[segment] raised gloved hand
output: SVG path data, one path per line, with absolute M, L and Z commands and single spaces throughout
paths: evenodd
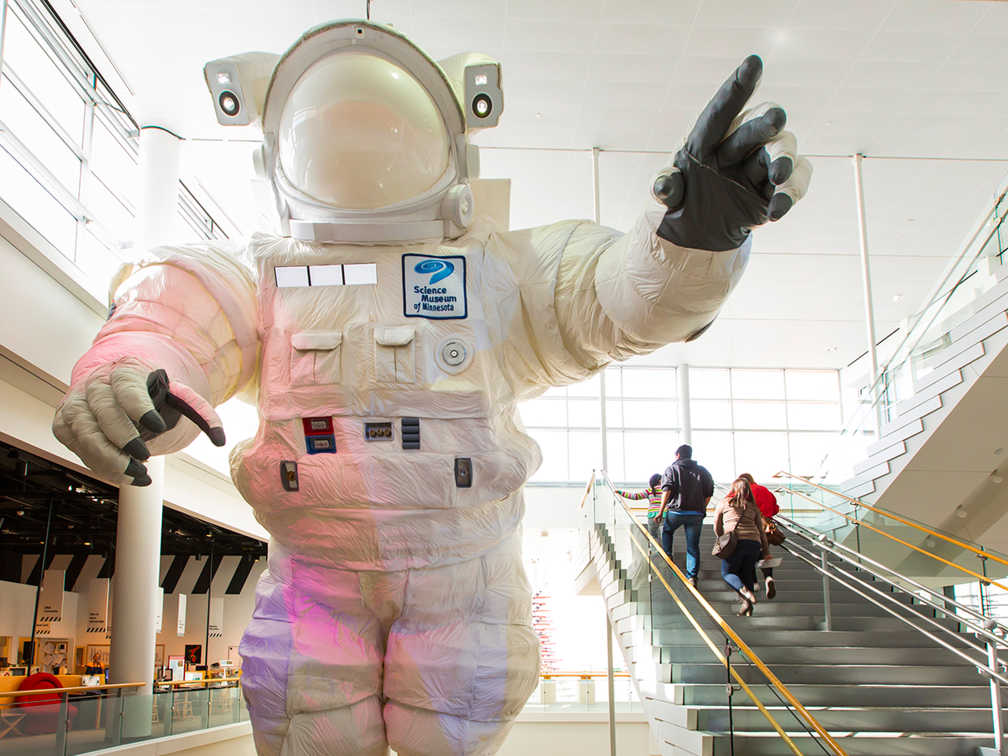
M 218 446 L 224 446 L 225 438 L 221 421 L 211 405 L 189 386 L 169 379 L 164 370 L 154 370 L 137 359 L 123 359 L 93 371 L 71 388 L 56 412 L 52 428 L 57 439 L 73 451 L 94 471 L 115 478 L 126 476 L 137 486 L 149 485 L 151 480 L 142 462 L 151 456 L 146 441 L 156 438 L 163 440 L 166 435 L 192 436 L 193 432 L 178 424 L 182 417 L 188 418 Z
M 781 218 L 807 191 L 813 169 L 807 159 L 797 156 L 797 144 L 793 133 L 783 130 L 787 115 L 779 105 L 767 103 L 742 112 L 761 79 L 763 65 L 759 56 L 751 55 L 728 78 L 705 108 L 674 160 L 674 166 L 661 172 L 653 186 L 653 196 L 669 208 L 657 231 L 659 236 L 680 246 L 715 251 L 733 250 L 744 242 L 752 227 Z

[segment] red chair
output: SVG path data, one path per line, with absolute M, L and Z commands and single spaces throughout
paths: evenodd
M 53 693 L 18 697 L 17 707 L 27 716 L 18 724 L 18 730 L 25 735 L 35 735 L 55 732 L 63 725 L 60 721 L 61 704 L 63 695 L 54 691 Z M 19 686 L 19 690 L 63 689 L 63 685 L 55 675 L 48 673 L 36 673 L 25 678 Z M 70 718 L 76 714 L 78 708 L 68 703 Z

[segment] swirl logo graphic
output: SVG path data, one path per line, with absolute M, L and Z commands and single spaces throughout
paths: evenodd
M 423 274 L 432 274 L 428 285 L 432 285 L 448 277 L 454 272 L 455 268 L 454 264 L 446 260 L 436 259 L 427 259 L 416 264 L 414 268 L 415 272 Z

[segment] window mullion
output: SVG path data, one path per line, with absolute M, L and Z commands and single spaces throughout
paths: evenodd
M 64 78 L 87 99 L 98 100 L 97 93 L 90 84 L 91 72 L 89 68 L 45 21 L 39 14 L 37 9 L 20 0 L 15 0 L 22 21 L 29 30 L 45 56 L 54 64 Z
M 70 135 L 40 100 L 9 65 L 4 70 L 2 74 L 8 81 L 28 102 L 37 113 L 60 138 L 79 160 L 84 160 L 85 153 L 79 143 L 73 139 Z M 89 105 L 89 101 L 85 101 L 85 106 Z

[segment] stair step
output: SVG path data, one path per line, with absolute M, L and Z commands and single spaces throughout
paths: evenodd
M 835 739 L 848 756 L 975 756 L 977 748 L 992 745 L 993 737 L 982 732 L 959 734 L 937 733 L 914 733 L 894 732 L 890 733 L 856 733 Z M 767 733 L 761 736 L 756 734 L 735 735 L 736 753 L 746 756 L 793 756 L 793 752 L 784 740 L 775 733 Z M 823 754 L 823 748 L 803 731 L 788 733 L 802 754 Z M 729 739 L 727 735 L 720 735 L 713 738 L 711 753 L 724 754 L 729 753 Z M 681 751 L 663 749 L 661 753 L 678 755 Z
M 899 427 L 892 432 L 884 435 L 878 441 L 867 447 L 866 452 L 870 457 L 881 450 L 898 442 L 905 441 L 924 430 L 922 421 L 918 418 Z
M 889 648 L 918 648 L 934 649 L 934 642 L 919 632 L 908 629 L 902 631 L 896 630 L 881 634 L 846 630 L 781 630 L 769 628 L 760 630 L 754 637 L 745 640 L 758 649 L 778 646 L 789 647 L 800 647 L 857 646 L 869 641 L 873 646 L 884 649 Z M 671 645 L 683 641 L 681 631 L 659 627 L 654 629 L 648 636 L 656 646 Z
M 826 661 L 830 664 L 884 665 L 889 664 L 931 666 L 962 666 L 964 660 L 944 649 L 917 647 L 911 648 L 851 646 L 827 646 L 807 647 L 763 646 L 758 635 L 749 641 L 756 655 L 765 663 L 775 669 L 778 664 L 792 663 L 821 664 Z M 704 662 L 713 660 L 712 651 L 705 645 L 677 645 L 659 647 L 659 663 L 681 663 Z M 866 633 L 861 640 L 862 644 L 869 642 L 870 638 Z M 699 638 L 695 636 L 692 642 L 699 643 Z
M 963 344 L 953 344 L 934 357 L 924 362 L 920 368 L 929 367 L 933 370 L 918 381 L 917 390 L 922 390 L 951 372 L 960 371 L 969 364 L 983 357 L 986 352 L 983 342 L 977 342 L 967 346 Z
M 950 666 L 865 664 L 796 664 L 778 663 L 773 665 L 773 672 L 786 685 L 793 683 L 815 684 L 824 683 L 865 683 L 914 684 L 925 680 L 930 684 L 968 685 L 979 680 L 976 669 L 963 665 Z M 724 682 L 725 670 L 723 664 L 712 662 L 706 663 L 658 663 L 657 668 L 658 679 L 665 682 L 700 683 Z M 757 668 L 749 666 L 738 667 L 739 674 L 748 682 L 764 684 L 766 680 Z
M 804 706 L 818 706 L 822 705 L 839 706 L 861 705 L 944 706 L 954 703 L 959 706 L 974 707 L 985 707 L 990 717 L 990 691 L 988 685 L 933 685 L 916 683 L 907 685 L 884 684 L 798 684 L 787 686 L 792 693 Z M 719 684 L 695 684 L 667 686 L 667 700 L 681 700 L 684 705 L 701 704 L 705 705 L 720 704 L 726 700 L 726 688 L 723 681 Z M 764 703 L 776 702 L 776 698 L 763 686 L 752 688 Z M 737 695 L 733 700 L 741 700 Z
M 881 449 L 853 467 L 854 475 L 858 475 L 866 470 L 882 462 L 888 462 L 906 452 L 906 445 L 905 441 L 899 441 Z

